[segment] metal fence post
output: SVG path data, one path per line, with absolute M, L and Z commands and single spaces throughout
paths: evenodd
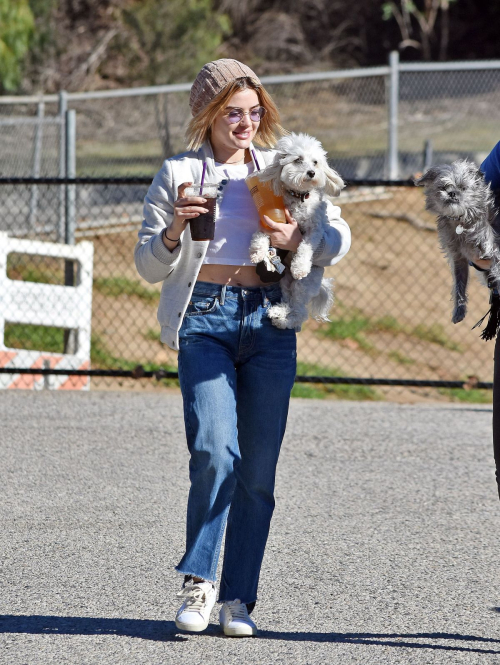
M 33 151 L 33 159 L 32 176 L 37 179 L 40 175 L 40 171 L 43 135 L 43 126 L 45 111 L 45 104 L 43 101 L 39 101 L 37 107 L 37 121 L 35 125 L 35 131 Z M 38 200 L 38 189 L 37 185 L 33 185 L 31 190 L 29 220 L 29 230 L 32 231 L 34 230 L 37 214 Z
M 67 100 L 67 94 L 64 90 L 59 93 L 59 118 L 60 122 L 59 127 L 59 177 L 64 178 L 66 174 L 66 122 Z M 63 242 L 65 234 L 65 211 L 66 207 L 65 198 L 66 194 L 65 185 L 59 186 L 59 220 L 57 232 L 57 242 Z
M 76 110 L 67 110 L 65 114 L 66 137 L 65 146 L 66 163 L 65 168 L 67 178 L 76 178 Z M 75 185 L 66 183 L 65 188 L 66 193 L 65 202 L 65 218 L 64 241 L 66 244 L 75 245 L 76 209 L 76 192 Z M 76 354 L 78 343 L 76 330 L 65 330 L 64 337 L 64 352 L 68 354 Z M 70 286 L 75 286 L 75 267 L 73 261 L 65 261 L 65 285 Z
M 429 139 L 424 142 L 423 165 L 423 173 L 432 165 L 433 159 L 433 147 L 432 140 Z
M 389 100 L 388 141 L 388 175 L 390 180 L 394 180 L 398 178 L 399 173 L 398 158 L 398 112 L 399 90 L 399 53 L 396 51 L 391 51 L 389 61 L 390 68 L 389 83 Z
M 65 176 L 68 178 L 76 178 L 76 114 L 75 110 L 68 110 L 66 113 L 66 144 L 65 148 L 66 158 L 66 171 Z M 75 184 L 66 184 L 66 207 L 65 224 L 64 243 L 73 245 L 75 241 L 76 211 L 75 206 L 76 199 Z

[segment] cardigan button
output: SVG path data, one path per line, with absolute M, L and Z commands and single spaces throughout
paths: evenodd
M 192 283 L 193 282 L 189 282 L 188 285 L 188 287 L 191 287 Z
M 197 258 L 201 258 L 202 257 L 202 253 L 200 252 L 196 254 Z

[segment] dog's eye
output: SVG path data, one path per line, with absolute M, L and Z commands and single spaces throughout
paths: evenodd
M 315 165 L 316 167 L 318 163 L 315 159 L 313 162 L 314 167 Z
M 295 161 L 297 163 L 301 163 L 303 162 L 303 158 L 302 157 L 298 157 Z

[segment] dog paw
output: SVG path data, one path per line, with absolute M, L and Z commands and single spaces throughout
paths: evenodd
M 305 277 L 309 274 L 307 270 L 303 269 L 300 269 L 292 266 L 290 269 L 291 274 L 294 279 L 297 280 L 303 279 Z
M 454 309 L 452 318 L 452 322 L 455 324 L 460 322 L 465 318 L 466 312 L 466 306 L 464 305 L 459 305 Z
M 267 315 L 271 320 L 274 326 L 280 329 L 285 329 L 289 327 L 288 323 L 288 319 L 289 309 L 285 304 L 280 303 L 270 307 L 267 313 Z
M 249 255 L 252 263 L 256 264 L 266 259 L 267 258 L 267 254 L 259 251 L 254 251 L 253 253 L 251 250 Z

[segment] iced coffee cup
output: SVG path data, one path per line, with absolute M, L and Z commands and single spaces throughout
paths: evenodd
M 198 217 L 192 218 L 189 223 L 192 240 L 197 241 L 213 240 L 215 231 L 215 207 L 218 185 L 213 183 L 195 183 L 184 189 L 184 197 L 203 197 L 207 202 L 199 205 L 209 210 L 207 213 L 200 213 Z M 200 187 L 202 192 L 200 195 Z
M 262 225 L 266 226 L 264 215 L 268 216 L 273 222 L 286 223 L 286 219 L 284 209 L 284 202 L 282 197 L 278 196 L 274 193 L 270 182 L 262 182 L 258 176 L 257 172 L 246 177 L 245 181 L 251 193 L 259 214 Z

